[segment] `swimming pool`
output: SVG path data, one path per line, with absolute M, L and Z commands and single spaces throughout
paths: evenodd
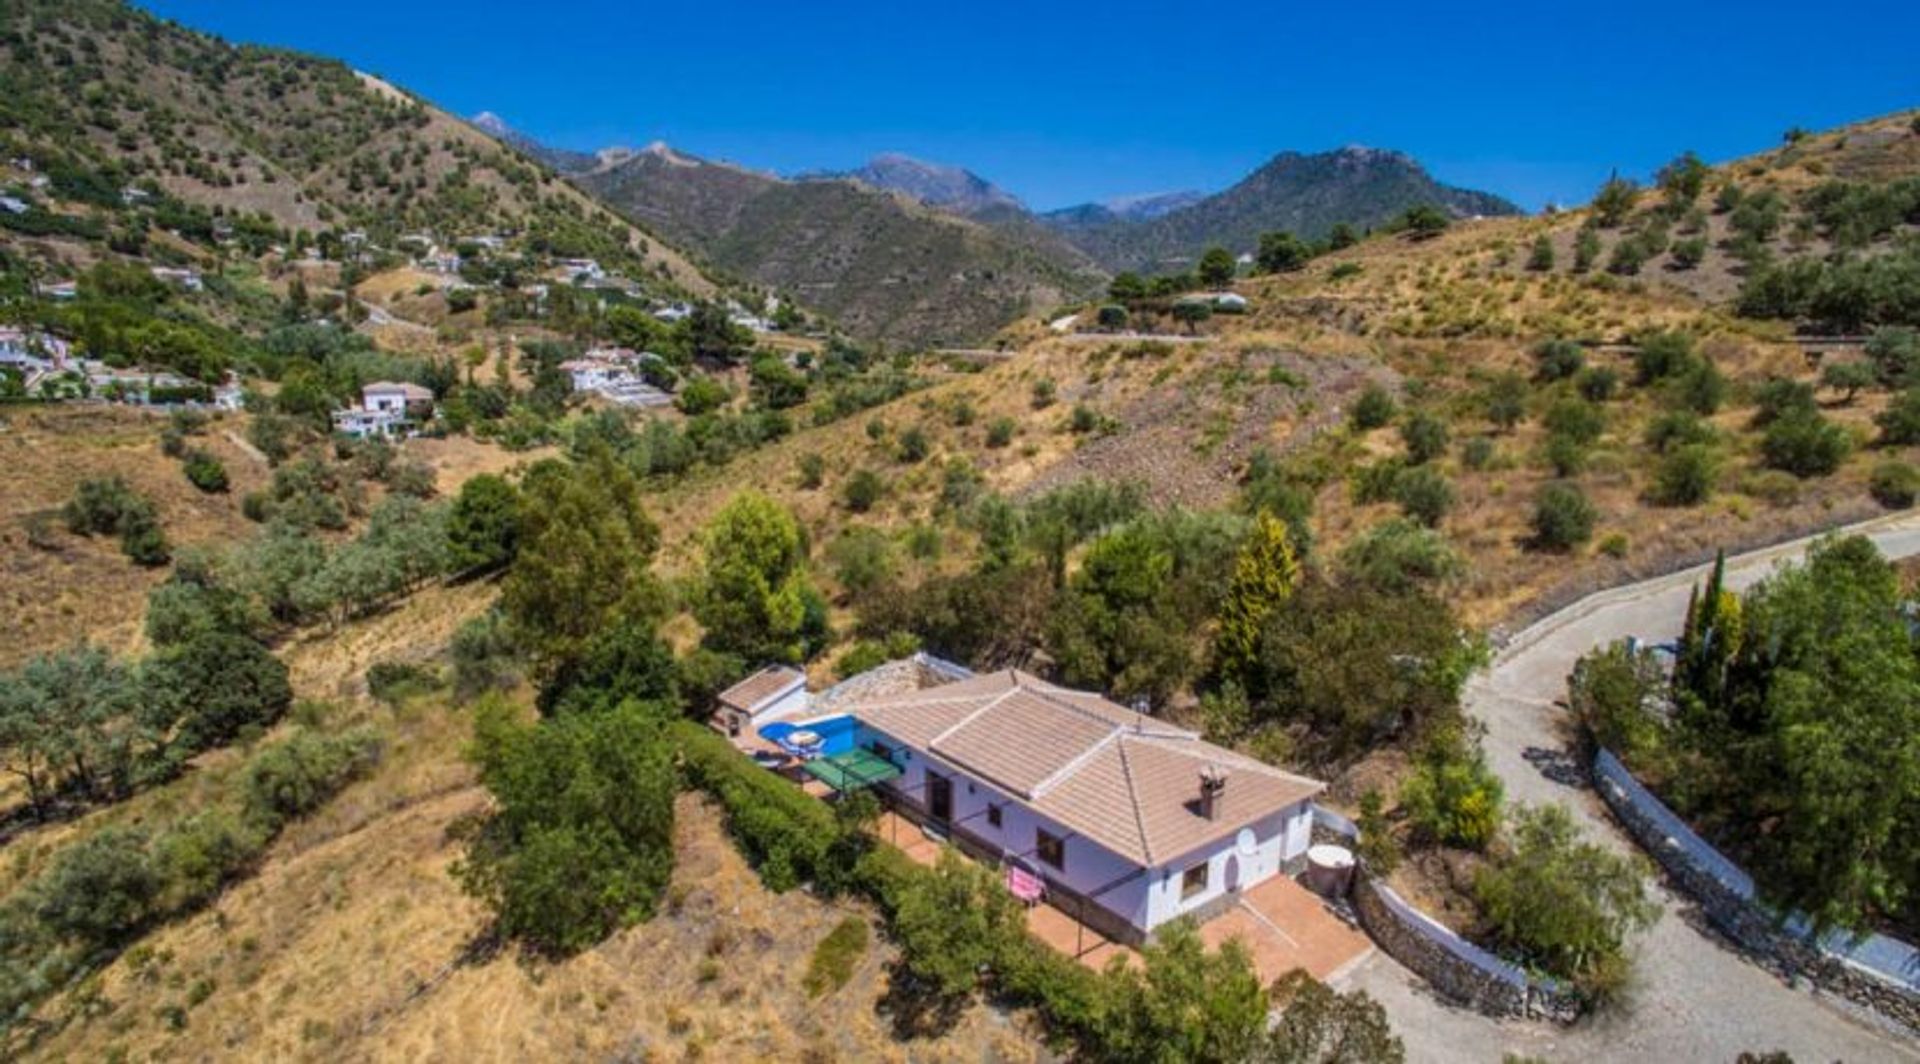
M 822 741 L 817 753 L 823 756 L 831 756 L 847 752 L 855 748 L 859 724 L 856 718 L 845 714 L 799 722 L 776 721 L 763 726 L 758 731 L 762 737 L 779 744 L 797 730 L 813 731 Z

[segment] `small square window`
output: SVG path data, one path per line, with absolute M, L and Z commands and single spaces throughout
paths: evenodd
M 1208 886 L 1210 866 L 1205 861 L 1189 868 L 1183 873 L 1181 893 L 1182 900 L 1187 900 L 1205 892 Z
M 987 806 L 987 820 L 990 825 L 995 828 L 1001 828 L 1003 825 L 1003 820 L 1002 807 L 996 804 Z
M 1039 860 L 1056 869 L 1064 871 L 1064 840 L 1042 829 L 1036 829 L 1035 853 Z

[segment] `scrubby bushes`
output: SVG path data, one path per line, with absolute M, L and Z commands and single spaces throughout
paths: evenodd
M 241 772 L 238 792 L 221 805 L 157 826 L 107 827 L 56 853 L 46 869 L 15 892 L 0 909 L 0 922 L 9 932 L 0 938 L 0 1013 L 11 1018 L 88 967 L 103 962 L 149 926 L 196 911 L 258 860 L 274 837 L 290 820 L 314 809 L 368 769 L 380 756 L 379 742 L 365 730 L 329 736 L 303 731 L 257 752 Z
M 118 535 L 123 553 L 138 564 L 151 567 L 166 564 L 171 558 L 170 548 L 161 529 L 152 501 L 136 492 L 117 476 L 82 481 L 62 512 L 70 531 L 80 535 Z
M 1533 547 L 1540 550 L 1563 552 L 1585 543 L 1591 538 L 1597 514 L 1593 505 L 1576 485 L 1557 481 L 1546 486 L 1537 497 L 1531 522 Z
M 1485 848 L 1498 830 L 1504 789 L 1499 779 L 1487 765 L 1479 743 L 1458 724 L 1437 728 L 1426 740 L 1400 793 L 1400 802 L 1417 834 L 1434 842 L 1476 850 Z
M 1477 874 L 1473 893 L 1500 947 L 1572 983 L 1591 1000 L 1606 1001 L 1623 991 L 1630 966 L 1624 949 L 1627 936 L 1652 925 L 1660 910 L 1648 894 L 1645 861 L 1584 840 L 1565 807 L 1552 804 L 1518 810 L 1493 862 Z

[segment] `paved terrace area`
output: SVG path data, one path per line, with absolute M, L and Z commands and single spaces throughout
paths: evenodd
M 1323 980 L 1340 979 L 1370 957 L 1375 950 L 1366 935 L 1330 912 L 1319 898 L 1287 876 L 1277 876 L 1240 893 L 1234 905 L 1199 927 L 1202 940 L 1214 949 L 1235 938 L 1247 949 L 1263 982 L 1269 983 L 1298 967 Z M 1053 949 L 1094 969 L 1104 969 L 1115 956 L 1138 964 L 1138 952 L 1111 940 L 1044 900 L 1027 910 L 1027 930 Z M 922 865 L 933 866 L 946 844 L 927 835 L 917 823 L 888 810 L 875 825 L 878 837 Z

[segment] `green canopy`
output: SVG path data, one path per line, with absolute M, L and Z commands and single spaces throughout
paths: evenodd
M 899 777 L 903 770 L 870 750 L 857 749 L 829 757 L 814 759 L 803 763 L 804 770 L 840 792 L 856 790 Z

